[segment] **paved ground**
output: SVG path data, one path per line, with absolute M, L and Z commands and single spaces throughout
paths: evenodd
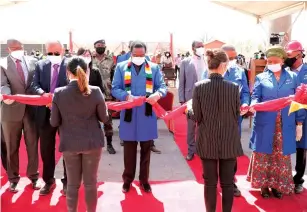
M 172 134 L 168 130 L 165 124 L 161 119 L 158 122 L 159 135 L 159 139 L 156 140 L 156 145 L 162 152 L 162 154 L 157 154 L 153 153 L 151 157 L 151 166 L 150 181 L 165 181 L 178 180 L 182 181 L 187 180 L 194 180 L 195 178 L 193 174 L 174 141 Z M 114 140 L 114 147 L 117 152 L 115 155 L 110 155 L 105 149 L 100 162 L 98 176 L 98 182 L 115 182 L 122 181 L 121 177 L 123 170 L 123 147 L 119 146 L 118 128 L 119 120 L 114 120 L 114 129 L 115 133 L 113 138 Z M 56 177 L 61 178 L 63 172 L 62 163 L 62 157 L 56 167 Z M 138 176 L 138 167 L 137 165 L 136 180 Z

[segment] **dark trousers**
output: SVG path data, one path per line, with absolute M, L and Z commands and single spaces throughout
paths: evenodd
M 7 172 L 9 181 L 15 183 L 19 182 L 20 177 L 19 172 L 19 150 L 21 138 L 23 132 L 26 146 L 27 155 L 28 159 L 27 172 L 27 177 L 31 180 L 38 180 L 38 140 L 37 129 L 33 117 L 30 112 L 30 108 L 26 107 L 24 116 L 22 120 L 17 122 L 1 122 L 5 141 L 7 150 Z
M 179 76 L 180 69 L 181 68 L 177 65 L 175 65 L 175 69 L 176 75 L 177 78 L 177 73 Z
M 105 136 L 107 140 L 107 144 L 109 145 L 112 144 L 113 130 L 112 112 L 113 111 L 108 110 L 109 119 L 108 120 L 105 124 L 104 122 L 104 130 Z
M 42 177 L 45 183 L 50 184 L 54 183 L 54 176 L 56 163 L 55 158 L 56 133 L 57 133 L 58 128 L 52 127 L 49 122 L 45 122 L 45 124 L 44 125 L 39 127 L 40 147 L 40 151 L 43 164 L 43 172 Z M 66 184 L 67 180 L 65 165 L 65 163 L 63 159 L 64 173 L 64 177 L 62 180 L 63 184 Z
M 235 157 L 231 159 L 221 159 L 217 160 L 209 159 L 202 159 L 202 163 L 203 169 L 204 174 L 203 175 L 205 184 L 204 188 L 204 192 L 206 208 L 206 212 L 216 212 L 217 188 L 218 178 L 219 178 L 222 191 L 222 212 L 231 212 L 233 203 L 233 198 L 234 188 L 233 184 L 234 178 L 234 168 L 236 161 Z
M 137 158 L 137 150 L 138 142 L 136 141 L 124 141 L 124 171 L 122 176 L 124 183 L 126 183 L 131 184 L 133 181 L 135 177 Z M 144 141 L 140 142 L 140 144 L 141 149 L 140 154 L 140 166 L 139 181 L 144 184 L 148 183 L 149 175 L 150 160 L 152 141 Z
M 234 177 L 236 175 L 237 169 L 237 160 L 236 158 L 234 169 Z M 235 178 L 234 181 L 234 186 L 237 187 L 235 183 Z
M 76 152 L 63 152 L 63 156 L 66 163 L 68 181 L 66 199 L 68 212 L 77 212 L 78 202 L 78 194 L 82 179 L 83 181 L 85 192 L 85 197 L 87 212 L 96 212 L 97 198 L 97 176 L 98 168 L 101 156 L 102 150 L 101 148 L 88 151 Z
M 4 136 L 3 131 L 1 126 L 1 159 L 3 168 L 7 171 L 7 150 L 4 138 Z
M 305 149 L 299 148 L 297 148 L 296 155 L 296 165 L 295 167 L 296 173 L 293 179 L 295 184 L 297 185 L 305 183 L 304 182 L 303 177 L 305 172 L 306 164 L 306 153 Z

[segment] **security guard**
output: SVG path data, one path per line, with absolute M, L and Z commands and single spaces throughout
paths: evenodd
M 106 46 L 105 41 L 106 40 L 103 39 L 99 40 L 94 43 L 94 47 L 96 51 L 96 55 L 93 59 L 93 65 L 97 67 L 99 70 L 103 80 L 104 84 L 106 97 L 106 101 L 110 101 L 114 100 L 114 99 L 111 94 L 111 86 L 113 78 L 115 66 L 113 59 L 105 53 L 106 51 Z M 107 123 L 105 123 L 103 128 L 104 130 L 107 142 L 107 151 L 111 154 L 115 154 L 116 152 L 112 145 L 113 131 L 112 115 L 112 111 L 109 110 L 109 119 Z

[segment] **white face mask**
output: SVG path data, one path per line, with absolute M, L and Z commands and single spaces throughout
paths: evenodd
M 273 72 L 277 72 L 281 70 L 281 64 L 270 64 L 272 65 L 267 65 L 267 68 Z
M 132 63 L 133 63 L 138 66 L 142 65 L 145 61 L 145 57 L 132 57 Z
M 24 55 L 24 50 L 17 50 L 10 53 L 10 55 L 14 58 L 20 60 L 21 60 Z
M 62 56 L 55 56 L 51 55 L 53 56 L 48 56 L 48 59 L 52 62 L 50 63 L 57 64 L 61 63 L 62 58 L 60 57 Z
M 200 57 L 204 55 L 204 48 L 197 48 L 196 51 L 196 55 L 200 56 Z

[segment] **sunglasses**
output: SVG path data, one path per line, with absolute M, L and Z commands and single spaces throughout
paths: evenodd
M 60 54 L 61 53 L 57 52 L 52 53 L 54 52 L 50 52 L 46 54 L 49 56 L 60 56 Z

